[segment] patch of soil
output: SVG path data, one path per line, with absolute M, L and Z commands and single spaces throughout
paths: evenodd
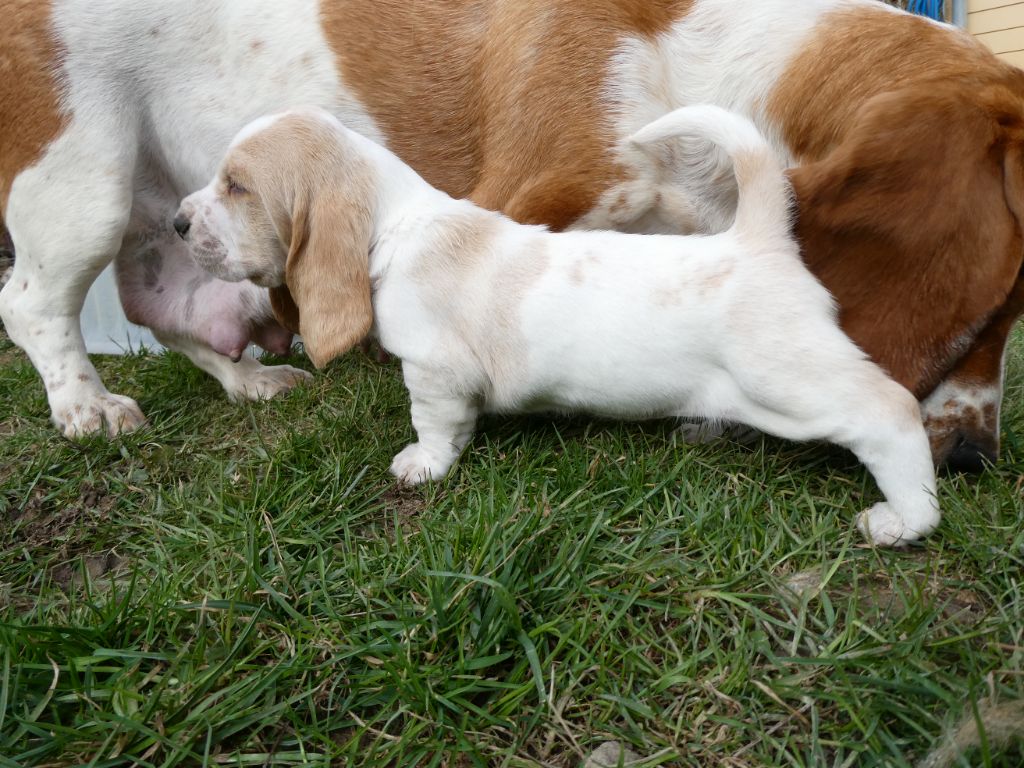
M 846 573 L 839 572 L 826 588 L 832 601 L 843 601 L 856 594 L 858 615 L 876 620 L 884 618 L 899 619 L 911 609 L 906 600 L 912 593 L 908 584 L 895 585 L 890 575 L 883 572 L 857 575 L 855 584 Z M 990 608 L 981 596 L 972 590 L 959 588 L 940 578 L 921 574 L 913 578 L 921 599 L 941 609 L 942 617 L 962 626 L 973 625 L 985 616 Z M 787 600 L 800 599 L 804 594 L 817 598 L 823 577 L 823 569 L 816 568 L 786 577 L 782 584 L 782 596 Z
M 85 482 L 80 487 L 78 497 L 69 503 L 48 498 L 46 489 L 39 487 L 33 490 L 21 509 L 15 512 L 8 522 L 14 541 L 30 549 L 48 549 L 62 560 L 74 558 L 89 549 L 84 543 L 90 532 L 106 523 L 117 499 L 101 487 Z
M 110 513 L 117 499 L 105 489 L 86 482 L 81 485 L 77 498 L 69 502 L 48 498 L 47 488 L 37 487 L 19 509 L 14 509 L 6 521 L 0 521 L 8 531 L 4 547 L 8 551 L 22 549 L 38 551 L 53 583 L 68 592 L 80 588 L 87 577 L 96 588 L 110 587 L 124 561 L 114 550 L 96 551 L 93 532 L 110 525 Z M 36 598 L 17 589 L 8 589 L 6 594 L 0 593 L 0 605 L 10 605 L 27 609 L 34 605 Z
M 12 344 L 8 347 L 3 346 L 6 341 L 6 337 L 0 329 L 0 367 L 6 367 L 22 361 L 24 357 L 20 349 Z
M 987 611 L 985 603 L 977 593 L 966 589 L 958 589 L 936 578 L 930 578 L 926 580 L 922 577 L 918 582 L 922 600 L 941 609 L 942 617 L 963 626 L 973 625 L 982 619 Z M 907 602 L 907 596 L 900 594 L 900 587 L 895 587 L 887 576 L 877 574 L 869 578 L 869 583 L 862 583 L 857 591 L 859 598 L 859 612 L 871 616 L 900 618 L 912 608 Z M 849 587 L 838 590 L 843 597 L 853 591 Z M 906 585 L 901 590 L 906 593 Z
M 84 583 L 87 574 L 91 583 L 95 583 L 100 579 L 114 573 L 124 562 L 122 558 L 113 551 L 108 552 L 95 555 L 87 555 L 79 557 L 52 568 L 50 572 L 51 578 L 66 591 L 79 587 Z
M 426 510 L 426 503 L 422 495 L 422 490 L 412 487 L 394 484 L 384 492 L 382 498 L 385 510 L 396 515 L 397 519 L 403 526 L 417 517 Z

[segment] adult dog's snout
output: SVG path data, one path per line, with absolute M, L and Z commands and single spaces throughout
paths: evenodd
M 173 221 L 173 226 L 178 235 L 183 239 L 185 239 L 191 227 L 191 219 L 179 210 Z
M 998 441 L 973 440 L 961 435 L 956 440 L 949 454 L 945 457 L 944 466 L 949 472 L 957 473 L 979 474 L 985 470 L 987 465 L 995 463 L 999 458 Z

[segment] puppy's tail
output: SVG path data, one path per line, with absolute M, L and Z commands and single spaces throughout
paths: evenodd
M 703 139 L 720 146 L 732 159 L 738 187 L 738 201 L 735 222 L 730 232 L 764 239 L 791 238 L 791 187 L 782 166 L 764 137 L 750 120 L 734 112 L 711 105 L 697 105 L 678 109 L 652 122 L 634 134 L 629 141 L 640 148 L 673 138 Z

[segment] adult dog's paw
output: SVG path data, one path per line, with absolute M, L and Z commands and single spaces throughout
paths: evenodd
M 131 432 L 146 424 L 146 419 L 137 403 L 130 398 L 105 392 L 85 399 L 57 405 L 53 409 L 53 421 L 63 432 L 66 437 L 73 439 L 104 432 L 111 439 L 123 433 Z

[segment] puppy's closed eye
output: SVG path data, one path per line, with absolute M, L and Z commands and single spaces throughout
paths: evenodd
M 228 177 L 226 181 L 226 189 L 228 194 L 234 196 L 243 195 L 248 193 L 248 190 L 231 177 Z

